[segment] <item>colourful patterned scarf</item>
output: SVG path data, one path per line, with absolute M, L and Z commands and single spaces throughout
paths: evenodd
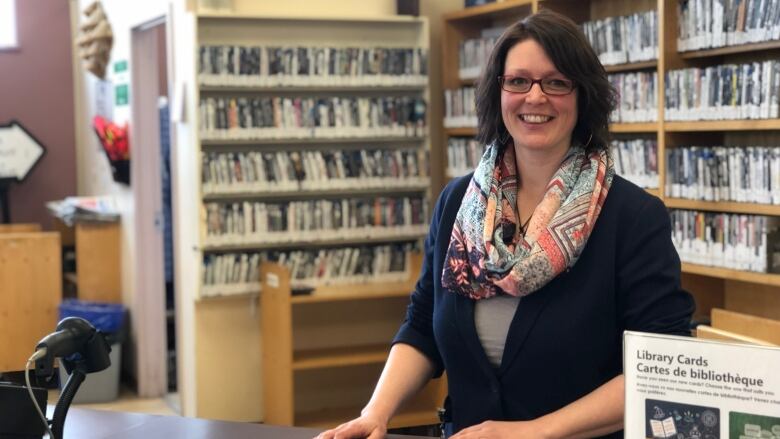
M 520 231 L 517 208 L 517 175 L 514 149 L 511 145 L 503 148 L 495 143 L 488 147 L 477 167 L 460 206 L 453 228 L 442 275 L 442 285 L 459 294 L 475 299 L 489 298 L 501 292 L 514 296 L 525 296 L 541 288 L 561 272 L 574 265 L 585 246 L 605 200 L 614 175 L 613 163 L 608 151 L 600 149 L 587 154 L 583 146 L 572 146 L 548 185 L 543 199 L 535 209 L 525 231 Z

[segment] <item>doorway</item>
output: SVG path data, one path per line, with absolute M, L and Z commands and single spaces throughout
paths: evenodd
M 131 139 L 132 158 L 131 175 L 135 212 L 136 258 L 134 262 L 136 274 L 133 295 L 135 353 L 136 377 L 139 397 L 160 397 L 168 395 L 168 401 L 176 410 L 180 405 L 176 393 L 176 345 L 173 261 L 173 250 L 170 167 L 170 138 L 168 100 L 169 95 L 166 17 L 161 17 L 131 29 L 131 106 L 132 110 Z

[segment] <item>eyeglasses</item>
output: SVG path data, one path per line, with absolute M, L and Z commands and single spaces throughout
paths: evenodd
M 565 79 L 552 78 L 532 79 L 520 76 L 504 75 L 498 77 L 499 84 L 503 90 L 513 93 L 525 93 L 529 92 L 534 84 L 538 83 L 541 89 L 545 94 L 552 95 L 566 95 L 570 93 L 574 90 L 575 86 L 572 81 Z

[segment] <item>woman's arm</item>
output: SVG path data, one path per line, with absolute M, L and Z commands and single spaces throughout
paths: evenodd
M 451 439 L 463 439 L 482 438 L 486 439 L 531 438 L 555 439 L 560 438 L 588 438 L 601 436 L 623 429 L 624 399 L 624 375 L 619 375 L 583 397 L 556 411 L 531 421 L 504 422 L 496 421 L 489 421 L 467 428 L 454 435 Z
M 392 347 L 385 366 L 370 401 L 361 412 L 361 416 L 334 429 L 323 432 L 316 438 L 321 439 L 367 438 L 372 439 L 383 438 L 386 434 L 388 422 L 403 403 L 420 390 L 431 378 L 434 372 L 434 367 L 431 361 L 423 354 L 412 346 L 402 343 L 397 343 Z
M 538 419 L 546 433 L 545 437 L 556 438 L 587 438 L 604 435 L 623 429 L 625 389 L 624 376 L 621 374 L 596 389 L 592 392 L 564 407 Z

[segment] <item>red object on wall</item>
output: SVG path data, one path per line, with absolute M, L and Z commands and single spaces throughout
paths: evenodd
M 110 160 L 129 160 L 130 156 L 129 151 L 128 128 L 126 122 L 123 126 L 119 126 L 112 122 L 98 115 L 93 118 L 93 126 L 101 142 L 103 148 Z
M 116 182 L 130 184 L 130 156 L 127 124 L 120 126 L 98 115 L 93 117 L 93 127 L 109 160 L 112 170 L 113 177 Z

